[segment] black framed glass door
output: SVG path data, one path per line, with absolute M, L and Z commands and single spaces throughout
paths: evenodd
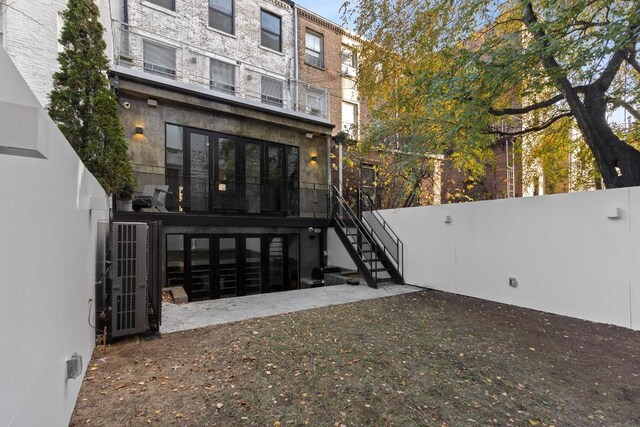
M 241 152 L 241 148 L 237 138 L 233 137 L 215 135 L 214 158 L 216 158 L 214 174 L 215 178 L 214 187 L 215 198 L 214 209 L 222 211 L 245 211 L 244 185 L 244 178 L 243 174 L 244 166 L 244 159 Z
M 166 148 L 167 182 L 172 193 L 169 197 L 169 206 L 174 210 L 194 213 L 237 212 L 252 214 L 269 214 L 298 216 L 300 211 L 300 175 L 299 170 L 300 156 L 298 147 L 249 139 L 202 130 L 167 124 L 166 132 L 167 142 Z
M 187 184 L 185 187 L 185 205 L 190 212 L 209 212 L 211 208 L 211 171 L 212 149 L 212 136 L 209 132 L 185 129 L 186 138 L 185 181 Z
M 274 144 L 266 144 L 264 153 L 265 157 L 263 174 L 264 178 L 264 182 L 262 194 L 262 211 L 273 213 L 284 213 L 284 189 L 285 155 L 285 147 Z
M 167 235 L 166 243 L 167 253 L 166 259 L 167 285 L 184 287 L 190 301 L 221 298 L 290 290 L 299 288 L 299 238 L 297 234 L 285 235 L 281 234 L 273 235 L 180 235 Z

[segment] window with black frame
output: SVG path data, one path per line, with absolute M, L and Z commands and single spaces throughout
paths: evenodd
M 280 52 L 282 51 L 282 36 L 281 17 L 267 11 L 261 9 L 261 45 L 272 50 Z
M 181 212 L 183 209 L 181 204 L 183 195 L 184 157 L 184 130 L 182 126 L 167 124 L 165 132 L 166 132 L 165 165 L 166 163 L 165 177 L 166 183 L 169 187 L 169 192 L 166 196 L 165 206 L 171 212 Z
M 251 214 L 269 214 L 299 216 L 302 203 L 306 210 L 313 199 L 313 189 L 300 190 L 300 149 L 295 146 L 243 138 L 214 132 L 179 126 L 167 123 L 165 147 L 165 179 L 171 193 L 167 195 L 166 207 L 171 212 L 209 213 L 216 212 L 239 212 Z M 300 195 L 301 191 L 309 193 Z
M 209 0 L 209 27 L 230 34 L 234 34 L 234 0 Z
M 364 162 L 361 166 L 361 185 L 362 191 L 366 194 L 373 200 L 375 200 L 376 180 L 376 173 L 375 166 Z

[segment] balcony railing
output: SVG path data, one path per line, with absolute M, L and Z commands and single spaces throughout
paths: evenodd
M 211 73 L 214 56 L 220 58 L 217 52 L 206 51 L 206 46 L 195 46 L 130 25 L 112 20 L 114 44 L 114 56 L 113 60 L 115 65 L 147 73 L 171 81 L 181 82 L 208 92 L 213 95 L 225 95 L 260 103 L 269 106 L 313 116 L 329 121 L 330 98 L 328 89 L 313 86 L 303 81 L 279 78 L 259 67 L 243 63 L 233 58 L 227 58 L 227 61 L 214 61 L 223 65 L 219 73 Z
M 135 209 L 144 212 L 188 214 L 226 214 L 329 218 L 329 192 L 327 186 L 321 184 L 243 176 L 236 176 L 231 179 L 214 179 L 209 173 L 197 171 L 187 171 L 154 166 L 134 165 L 134 174 L 137 179 L 137 186 L 134 192 L 133 199 Z M 150 202 L 151 206 L 138 209 L 136 198 Z

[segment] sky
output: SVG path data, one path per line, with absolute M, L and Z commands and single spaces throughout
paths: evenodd
M 340 12 L 340 8 L 344 2 L 344 0 L 292 0 L 297 4 L 316 13 L 317 14 L 330 20 L 337 24 L 342 25 L 342 13 Z

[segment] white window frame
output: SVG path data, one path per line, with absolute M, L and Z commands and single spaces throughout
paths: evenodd
M 278 107 L 284 107 L 284 81 L 273 77 L 262 75 L 261 78 L 261 91 L 260 89 L 261 97 L 261 102 L 270 105 Z M 264 91 L 265 79 L 266 81 L 270 80 L 272 82 L 279 83 L 282 89 L 280 98 L 276 98 L 268 94 L 265 94 Z
M 312 66 L 319 68 L 324 68 L 324 36 L 321 34 L 310 30 L 306 30 L 305 35 L 305 63 Z M 317 38 L 319 42 L 319 50 L 309 46 L 308 39 L 309 36 Z M 309 58 L 314 58 L 313 56 L 309 56 L 309 52 L 316 54 L 319 59 L 319 63 L 313 63 L 313 60 L 310 61 Z
M 307 110 L 309 114 L 314 115 L 321 117 L 326 117 L 327 111 L 327 93 L 322 91 L 316 90 L 308 90 L 306 96 L 306 104 Z M 313 108 L 311 106 L 312 103 L 308 100 L 312 99 L 320 101 L 321 108 L 319 110 L 318 108 L 319 114 L 315 113 Z
M 238 78 L 238 68 L 236 64 L 226 61 L 221 60 L 217 58 L 209 58 L 210 76 L 210 86 L 212 90 L 220 91 L 220 92 L 232 95 L 236 95 L 238 88 L 237 84 Z M 212 75 L 212 68 L 215 62 L 233 67 L 233 84 L 230 88 L 225 86 L 230 86 L 222 82 L 214 82 Z
M 153 74 L 159 75 L 164 77 L 176 79 L 177 75 L 177 57 L 176 59 L 177 49 L 174 47 L 163 43 L 148 39 L 143 39 L 143 65 L 144 71 Z M 145 60 L 145 46 L 147 43 L 151 45 L 155 45 L 156 47 L 165 48 L 169 50 L 173 51 L 173 55 L 174 59 L 173 64 L 173 68 L 160 64 L 148 63 Z M 163 70 L 170 70 L 174 72 L 172 73 L 166 72 Z M 149 64 L 153 67 L 147 67 L 147 64 Z
M 347 133 L 353 138 L 356 139 L 358 138 L 359 121 L 359 104 L 355 103 L 342 100 L 342 130 Z M 353 123 L 345 124 L 345 106 L 352 108 L 353 114 Z

